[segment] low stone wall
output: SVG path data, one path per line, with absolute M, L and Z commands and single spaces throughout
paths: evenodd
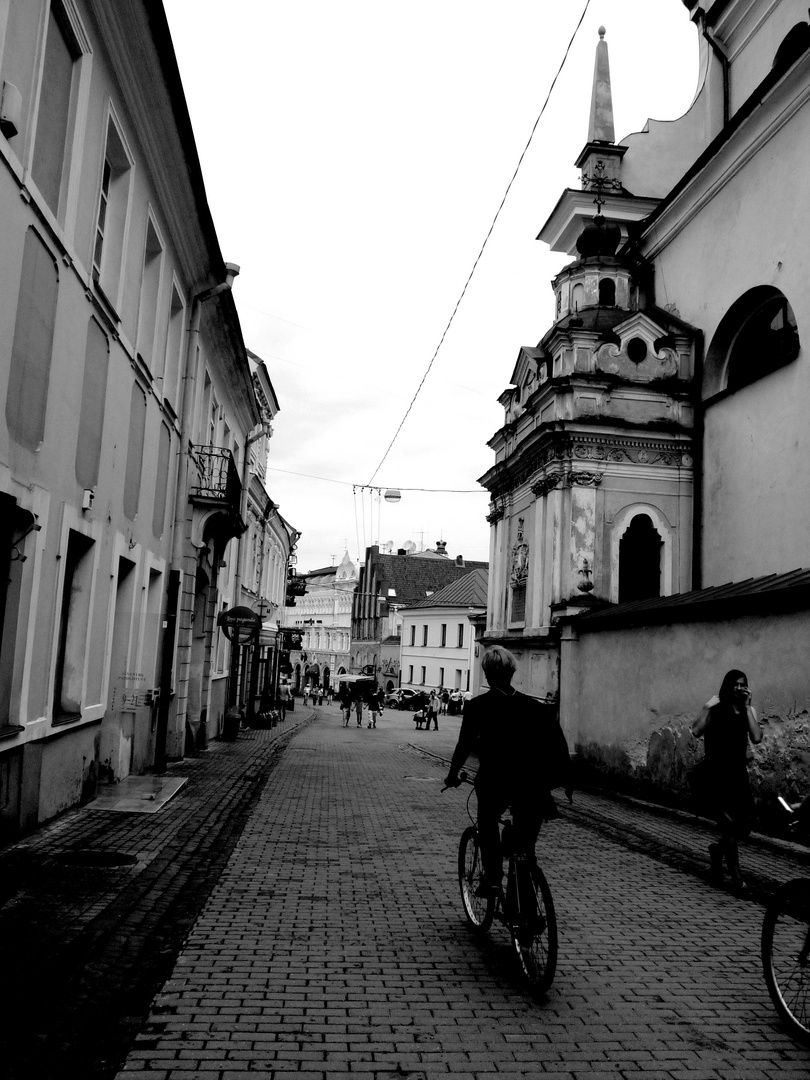
M 580 772 L 586 781 L 610 783 L 613 787 L 669 804 L 691 806 L 688 771 L 703 754 L 702 741 L 691 737 L 690 726 L 708 698 L 715 694 L 726 671 L 736 667 L 746 672 L 765 735 L 761 744 L 751 747 L 750 775 L 762 822 L 776 817 L 776 795 L 797 799 L 810 794 L 810 613 L 747 615 L 734 619 L 582 632 L 577 640 L 562 641 L 561 719 L 571 745 L 575 748 Z

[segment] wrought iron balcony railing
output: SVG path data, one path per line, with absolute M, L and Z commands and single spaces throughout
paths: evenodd
M 217 503 L 221 504 L 237 515 L 240 511 L 242 486 L 237 467 L 230 450 L 222 447 L 195 447 L 194 456 L 200 472 L 199 483 L 191 485 L 189 493 L 192 502 Z

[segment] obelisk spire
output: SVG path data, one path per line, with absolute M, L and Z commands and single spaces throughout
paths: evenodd
M 596 49 L 588 138 L 588 142 L 604 142 L 613 143 L 615 139 L 608 51 L 607 43 L 604 39 L 605 27 L 599 26 L 599 39 Z

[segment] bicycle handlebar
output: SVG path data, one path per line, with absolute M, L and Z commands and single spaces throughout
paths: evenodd
M 474 786 L 474 781 L 469 779 L 466 772 L 462 770 L 458 775 L 459 784 L 453 786 L 461 786 L 461 784 L 466 783 L 470 785 L 470 786 Z M 441 790 L 442 793 L 450 788 L 451 785 L 444 785 Z

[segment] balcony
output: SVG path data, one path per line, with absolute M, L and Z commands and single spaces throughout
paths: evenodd
M 192 483 L 189 490 L 190 501 L 196 505 L 213 506 L 220 506 L 234 516 L 240 515 L 242 486 L 237 467 L 230 450 L 220 447 L 195 447 L 192 455 L 199 471 L 198 484 Z

